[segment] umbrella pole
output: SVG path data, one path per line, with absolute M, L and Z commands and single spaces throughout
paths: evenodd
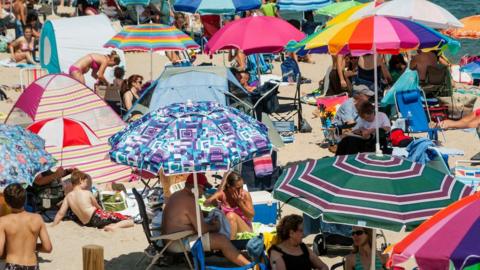
M 198 186 L 197 173 L 194 173 L 194 189 L 195 207 L 196 214 L 197 230 L 197 234 L 199 238 L 201 238 L 202 232 L 201 223 L 200 208 L 198 204 L 199 197 Z
M 376 258 L 376 229 L 372 229 L 372 236 L 371 251 L 371 255 L 370 270 L 376 270 L 375 266 Z
M 377 60 L 377 53 L 375 43 L 374 43 L 373 47 L 374 51 L 374 55 L 373 53 L 374 59 L 374 84 L 375 104 L 374 102 L 375 108 L 375 124 L 376 128 L 375 132 L 376 142 L 375 147 L 376 145 L 376 154 L 378 155 L 382 155 L 380 148 L 379 128 L 378 123 L 378 81 Z
M 153 53 L 151 48 L 150 51 L 150 80 L 153 80 Z
M 257 66 L 258 82 L 258 86 L 261 86 L 262 85 L 261 78 L 261 73 L 260 60 L 258 52 L 256 55 L 255 53 L 255 58 Z

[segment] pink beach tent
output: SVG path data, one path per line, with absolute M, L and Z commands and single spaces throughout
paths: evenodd
M 98 142 L 91 145 L 78 145 L 65 148 L 62 155 L 62 147 L 51 145 L 46 145 L 46 150 L 56 158 L 62 166 L 68 168 L 75 167 L 91 175 L 94 182 L 99 183 L 128 180 L 132 171 L 128 167 L 111 162 L 107 154 L 110 149 L 108 142 L 109 137 L 125 127 L 125 123 L 102 99 L 86 86 L 66 75 L 60 74 L 52 74 L 40 78 L 28 86 L 16 102 L 4 123 L 27 126 L 33 123 L 49 119 L 63 117 L 84 123 L 98 136 Z

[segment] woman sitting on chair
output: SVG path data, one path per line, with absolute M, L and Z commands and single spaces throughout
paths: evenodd
M 91 69 L 91 76 L 99 81 L 98 82 L 108 85 L 108 83 L 104 77 L 104 73 L 107 67 L 112 67 L 116 66 L 120 64 L 120 58 L 116 51 L 112 51 L 109 55 L 104 55 L 96 53 L 92 53 L 85 56 L 76 61 L 69 69 L 69 75 L 80 82 L 85 83 L 85 79 L 84 74 L 88 73 Z
M 253 207 L 252 199 L 249 193 L 243 189 L 244 182 L 240 175 L 232 171 L 226 178 L 226 184 L 223 190 L 217 192 L 205 201 L 205 205 L 219 204 L 230 224 L 230 239 L 233 240 L 236 238 L 236 234 L 240 232 L 252 232 L 252 221 L 255 214 Z
M 369 270 L 370 268 L 372 252 L 371 251 L 373 237 L 372 235 L 373 233 L 371 229 L 360 227 L 355 227 L 355 225 L 352 229 L 352 236 L 354 244 L 354 249 L 352 254 L 346 256 L 345 261 L 345 270 Z M 377 251 L 375 258 L 375 270 L 381 270 L 385 269 L 385 265 L 388 259 L 388 255 L 384 255 Z
M 142 88 L 143 81 L 143 77 L 135 74 L 136 75 L 132 75 L 128 78 L 126 88 L 122 89 L 121 95 L 124 107 L 127 111 L 130 110 L 133 105 L 139 98 L 139 92 Z
M 268 251 L 271 264 L 272 264 L 273 269 L 280 270 L 294 269 L 297 270 L 308 270 L 315 269 L 328 270 L 328 266 L 318 258 L 318 256 L 314 254 L 312 250 L 305 245 L 302 240 L 304 236 L 303 233 L 303 217 L 293 214 L 283 217 L 277 226 L 277 236 L 279 239 L 280 243 L 272 246 Z

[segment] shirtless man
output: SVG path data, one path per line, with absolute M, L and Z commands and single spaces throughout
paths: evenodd
M 26 24 L 27 10 L 25 3 L 25 0 L 16 0 L 13 4 L 13 12 L 14 14 L 16 19 L 15 24 L 15 30 L 16 38 L 23 36 L 23 28 Z
M 427 67 L 429 66 L 433 66 L 437 64 L 437 57 L 434 52 L 430 51 L 431 52 L 424 52 L 420 50 L 417 50 L 417 55 L 413 56 L 410 64 L 410 68 L 413 70 L 417 70 L 419 76 L 419 80 L 423 83 L 426 79 Z
M 106 231 L 113 231 L 119 228 L 133 227 L 134 224 L 132 219 L 127 218 L 127 217 L 117 213 L 105 212 L 98 203 L 89 188 L 91 185 L 91 180 L 90 176 L 76 169 L 73 170 L 71 178 L 73 189 L 65 198 L 60 209 L 54 219 L 53 225 L 56 225 L 63 219 L 69 207 L 72 210 L 82 224 L 89 227 L 103 228 Z
M 8 185 L 4 191 L 5 200 L 8 205 L 12 209 L 12 213 L 6 216 L 0 218 L 0 254 L 4 254 L 4 250 L 6 247 L 6 261 L 5 270 L 12 270 L 19 269 L 24 270 L 39 270 L 36 252 L 42 252 L 49 253 L 53 250 L 46 227 L 41 216 L 37 214 L 29 213 L 24 210 L 24 206 L 26 198 L 26 191 L 19 183 Z M 37 238 L 40 238 L 40 243 L 37 245 Z
M 197 240 L 197 224 L 195 207 L 199 207 L 195 203 L 193 191 L 193 174 L 188 176 L 185 186 L 185 188 L 171 195 L 168 204 L 166 204 L 163 215 L 162 228 L 162 234 L 168 234 L 187 230 L 191 230 L 195 231 L 195 235 L 190 236 L 187 243 L 184 243 L 187 250 L 191 249 L 188 243 Z M 224 256 L 230 261 L 240 266 L 245 265 L 250 263 L 232 244 L 224 235 L 218 233 L 219 227 L 219 223 L 209 224 L 206 223 L 201 215 L 202 241 L 203 247 L 205 251 L 216 250 L 221 250 Z M 199 195 L 202 195 L 207 182 L 205 175 L 201 174 L 197 174 L 197 179 L 199 190 Z M 182 247 L 177 242 L 171 244 L 168 249 L 171 252 L 179 253 L 183 251 Z

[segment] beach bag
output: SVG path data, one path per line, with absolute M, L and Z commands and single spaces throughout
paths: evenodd
M 261 259 L 264 254 L 265 247 L 264 242 L 263 236 L 264 235 L 260 234 L 259 235 L 252 238 L 248 241 L 246 245 L 246 249 L 248 254 L 253 260 L 257 262 Z
M 2 36 L 0 36 L 0 52 L 2 53 L 7 52 L 8 48 L 8 39 L 6 37 Z
M 300 72 L 298 65 L 295 60 L 289 57 L 287 57 L 283 63 L 281 65 L 282 77 L 282 81 L 285 82 L 295 82 L 299 76 Z
M 263 156 L 255 158 L 253 160 L 255 175 L 258 177 L 268 176 L 272 174 L 274 169 L 272 159 L 270 154 L 268 154 Z
M 102 207 L 105 211 L 116 212 L 122 211 L 127 209 L 126 194 L 122 191 L 101 191 L 100 194 L 100 200 Z
M 390 139 L 392 143 L 392 146 L 397 147 L 407 147 L 413 139 L 405 134 L 403 130 L 399 128 L 395 128 L 397 129 L 393 129 L 390 133 Z

